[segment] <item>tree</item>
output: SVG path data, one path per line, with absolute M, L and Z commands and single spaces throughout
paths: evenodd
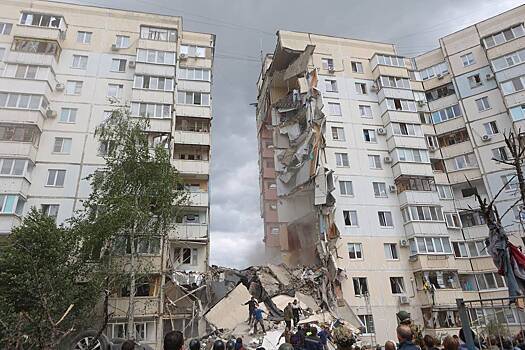
M 92 323 L 95 316 L 96 305 L 100 300 L 101 282 L 92 276 L 91 267 L 82 257 L 82 246 L 78 231 L 64 227 L 57 227 L 54 220 L 33 208 L 24 219 L 21 225 L 14 229 L 7 239 L 7 243 L 0 255 L 0 347 L 11 349 L 57 349 L 60 342 L 76 330 Z
M 145 273 L 146 269 L 140 263 L 137 247 L 144 242 L 158 242 L 162 253 L 168 232 L 175 220 L 177 208 L 187 202 L 188 194 L 181 185 L 181 180 L 176 170 L 170 163 L 169 142 L 167 138 L 155 145 L 148 137 L 149 119 L 131 118 L 127 108 L 121 107 L 114 110 L 109 118 L 96 129 L 96 135 L 105 149 L 105 167 L 89 177 L 93 191 L 85 204 L 85 212 L 77 221 L 83 232 L 89 232 L 85 245 L 86 251 L 100 253 L 98 260 L 100 265 L 110 269 L 112 274 L 122 261 L 116 256 L 129 255 L 129 268 L 120 271 L 124 277 L 129 291 L 129 307 L 127 313 L 128 324 L 127 337 L 134 340 L 134 306 L 137 283 L 141 273 Z

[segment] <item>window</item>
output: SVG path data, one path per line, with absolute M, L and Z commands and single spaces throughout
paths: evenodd
M 403 277 L 390 277 L 390 282 L 391 290 L 392 294 L 404 294 L 405 292 L 404 282 Z
M 355 87 L 356 93 L 362 95 L 367 94 L 367 90 L 366 85 L 365 83 L 355 83 Z
M 0 48 L 0 61 L 2 61 L 6 50 L 5 48 Z
M 110 97 L 120 98 L 122 96 L 124 87 L 122 84 L 108 84 L 108 87 L 107 96 Z
M 340 190 L 340 195 L 353 196 L 354 194 L 352 181 L 346 181 L 340 180 L 339 182 Z
M 114 72 L 124 72 L 126 71 L 126 67 L 127 61 L 126 59 L 112 59 L 111 66 L 111 71 Z
M 210 105 L 210 94 L 208 93 L 195 92 L 185 91 L 179 91 L 178 94 L 178 98 L 177 102 L 181 104 L 193 105 L 208 106 Z
M 445 62 L 443 62 L 438 64 L 422 70 L 418 72 L 421 79 L 422 80 L 427 80 L 435 77 L 439 77 L 443 75 L 448 73 L 448 64 Z
M 423 112 L 419 112 L 420 123 L 421 122 L 423 124 L 432 124 L 432 120 L 431 115 L 430 113 Z
M 48 169 L 48 174 L 46 186 L 59 187 L 63 187 L 65 179 L 66 171 L 67 170 Z
M 340 127 L 331 127 L 332 137 L 333 140 L 336 141 L 345 141 L 345 139 L 344 128 Z
M 180 51 L 181 55 L 185 55 L 189 57 L 200 58 L 205 58 L 206 56 L 206 47 L 197 46 L 193 45 L 181 45 L 180 47 Z
M 519 183 L 516 175 L 510 174 L 506 175 L 501 176 L 502 182 L 505 187 L 506 192 L 507 191 L 514 191 L 519 189 Z
M 380 157 L 379 155 L 368 155 L 369 168 L 372 169 L 382 169 Z
M 429 90 L 425 92 L 425 97 L 428 102 L 431 102 L 447 96 L 454 95 L 455 93 L 454 84 L 452 83 L 448 83 L 448 84 Z
M 395 243 L 385 243 L 384 246 L 385 258 L 389 260 L 398 260 L 399 258 L 398 252 L 397 249 L 397 244 Z
M 400 148 L 396 148 L 397 152 L 396 152 L 398 160 L 402 162 L 428 163 L 430 162 L 429 157 L 428 150 L 416 149 Z
M 507 81 L 501 83 L 501 88 L 503 92 L 504 95 L 506 95 L 514 93 L 523 90 L 525 85 L 525 76 L 520 76 Z
M 129 46 L 129 41 L 130 37 L 129 36 L 117 35 L 115 44 L 117 48 L 128 48 Z
M 456 271 L 444 270 L 435 270 L 431 271 L 426 271 L 418 272 L 414 274 L 416 278 L 416 285 L 419 285 L 423 283 L 427 283 L 436 289 L 454 289 L 459 287 L 458 282 L 458 275 Z
M 333 80 L 325 79 L 325 86 L 326 92 L 338 92 L 337 84 L 336 80 Z
M 412 255 L 419 254 L 452 254 L 452 248 L 448 237 L 417 237 L 409 239 Z
M 23 211 L 23 208 L 25 204 L 25 200 L 21 197 L 17 195 L 7 194 L 0 194 L 0 214 L 14 214 L 21 215 Z
M 328 102 L 328 110 L 330 115 L 336 116 L 340 116 L 342 115 L 340 103 Z
M 25 159 L 5 158 L 0 158 L 0 175 L 16 176 L 20 176 L 24 174 L 27 161 Z
M 363 325 L 366 334 L 374 334 L 375 332 L 375 330 L 373 318 L 371 314 L 367 314 L 369 315 L 358 315 L 359 319 Z
M 459 242 L 453 242 L 454 253 L 456 257 L 484 257 L 489 256 L 488 250 L 486 244 L 484 240 L 475 240 L 477 241 Z
M 20 21 L 20 25 L 25 25 L 45 27 L 54 28 L 60 28 L 62 17 L 53 15 L 39 14 L 37 13 L 23 12 Z
M 154 50 L 141 49 L 137 49 L 137 59 L 136 57 L 137 62 L 141 62 L 157 64 L 175 65 L 175 52 L 164 51 Z
M 439 199 L 453 199 L 453 196 L 451 186 L 447 185 L 436 185 L 436 191 L 437 189 Z
M 349 163 L 348 154 L 346 153 L 335 153 L 336 162 L 336 166 L 341 167 L 349 167 Z
M 499 132 L 496 121 L 491 121 L 483 124 L 486 134 L 491 135 L 493 135 L 499 133 Z
M 59 121 L 61 123 L 75 123 L 76 121 L 77 109 L 75 108 L 62 108 L 61 111 Z
M 493 158 L 497 160 L 501 160 L 505 161 L 509 160 L 509 157 L 507 153 L 505 145 L 494 149 L 492 149 Z
M 334 68 L 333 59 L 331 58 L 322 58 L 322 68 L 326 70 L 333 70 Z
M 20 64 L 16 66 L 15 78 L 26 79 L 35 79 L 38 71 L 39 67 L 34 65 L 24 65 Z
M 48 100 L 43 96 L 39 95 L 35 95 L 12 93 L 0 92 L 0 108 L 11 108 L 22 109 L 37 110 L 41 108 L 46 109 L 48 105 Z
M 57 60 L 60 53 L 60 48 L 57 42 L 53 41 L 34 39 L 23 38 L 15 37 L 14 41 L 13 39 L 12 51 L 34 53 L 48 55 L 53 55 Z
M 459 104 L 457 104 L 452 106 L 436 111 L 432 113 L 432 119 L 434 124 L 435 124 L 449 120 L 463 115 L 462 114 Z
M 353 210 L 343 210 L 343 214 L 344 220 L 346 226 L 358 226 L 358 224 L 357 211 Z
M 175 256 L 174 260 L 183 265 L 189 265 L 196 266 L 198 262 L 198 253 L 197 249 L 193 248 L 178 248 L 176 249 L 175 250 Z
M 43 214 L 48 216 L 56 220 L 58 214 L 59 206 L 58 204 L 42 204 L 41 209 Z
M 367 118 L 371 118 L 372 116 L 372 110 L 371 106 L 367 105 L 359 105 L 359 112 L 361 117 Z
M 476 211 L 465 211 L 460 213 L 461 224 L 463 228 L 468 227 L 470 227 L 482 225 L 485 225 L 485 221 L 483 216 L 482 216 L 480 212 Z
M 460 56 L 461 59 L 464 67 L 466 67 L 475 64 L 475 61 L 474 56 L 472 52 L 467 53 L 467 54 Z
M 68 80 L 66 83 L 65 93 L 68 95 L 80 95 L 82 90 L 83 82 L 81 81 L 74 81 Z
M 525 35 L 525 30 L 523 24 L 518 25 L 505 30 L 491 35 L 484 38 L 483 40 L 485 48 L 491 48 L 495 46 L 500 45 L 508 41 Z
M 363 258 L 362 251 L 362 244 L 360 243 L 348 243 L 347 245 L 349 254 L 349 258 L 352 260 L 362 259 Z
M 523 62 L 525 62 L 525 49 L 522 49 L 522 50 L 514 52 L 504 56 L 495 59 L 491 61 L 494 71 L 498 71 L 514 66 Z
M 380 86 L 384 87 L 399 88 L 410 89 L 410 83 L 408 78 L 389 76 L 380 76 L 379 83 Z
M 35 128 L 28 126 L 0 126 L 0 141 L 28 142 L 34 142 L 38 139 L 37 134 Z
M 177 30 L 173 29 L 156 28 L 156 27 L 141 26 L 140 31 L 140 39 L 144 39 L 160 41 L 177 42 Z
M 444 213 L 445 217 L 446 224 L 448 228 L 458 229 L 461 228 L 461 224 L 459 216 L 457 213 Z
M 211 81 L 211 71 L 208 69 L 201 68 L 197 68 L 181 67 L 178 72 L 178 78 L 181 79 L 185 80 L 206 81 Z
M 453 242 L 453 248 L 455 257 L 469 257 L 469 256 L 466 243 L 464 242 Z
M 422 130 L 420 125 L 416 124 L 412 124 L 402 123 L 393 122 L 391 123 L 393 132 L 394 135 L 413 136 L 422 136 Z
M 386 101 L 387 108 L 390 110 L 407 111 L 411 112 L 415 112 L 417 111 L 415 103 L 413 100 L 409 100 L 395 99 L 387 98 Z
M 148 89 L 152 90 L 173 91 L 174 85 L 174 80 L 171 78 L 150 76 L 136 75 L 134 79 L 134 88 Z
M 361 62 L 352 61 L 351 64 L 352 72 L 359 73 L 363 73 L 363 66 Z
M 366 142 L 373 143 L 377 143 L 376 135 L 375 130 L 371 129 L 363 129 L 363 133 L 364 141 Z
M 78 31 L 77 34 L 77 43 L 85 44 L 89 44 L 91 42 L 92 32 L 80 31 Z
M 406 191 L 434 191 L 434 183 L 433 178 L 427 178 L 411 176 L 403 176 L 398 178 L 397 178 L 395 182 L 398 193 Z
M 70 138 L 55 137 L 55 140 L 53 149 L 53 153 L 70 154 L 71 150 L 72 139 Z
M 488 97 L 486 96 L 475 100 L 479 112 L 481 112 L 487 110 L 491 108 L 489 102 Z
M 8 35 L 11 33 L 12 25 L 11 23 L 0 22 L 0 35 Z
M 379 225 L 382 227 L 393 227 L 393 222 L 392 215 L 390 211 L 379 211 L 378 213 Z
M 88 56 L 80 55 L 73 55 L 73 60 L 71 68 L 77 69 L 86 70 L 88 61 Z
M 130 110 L 132 116 L 137 116 L 151 118 L 171 118 L 171 105 L 167 104 L 141 103 L 143 102 L 132 102 Z
M 459 170 L 469 168 L 474 168 L 478 166 L 474 153 L 469 153 L 467 154 L 458 156 L 454 158 L 453 157 L 454 167 L 455 170 Z
M 414 221 L 444 221 L 443 213 L 442 212 L 442 208 L 437 206 L 409 206 L 402 209 L 403 218 L 405 222 Z
M 383 197 L 381 198 L 387 197 L 386 184 L 383 182 L 372 182 L 373 186 L 374 196 L 377 197 Z
M 517 121 L 525 119 L 525 104 L 516 106 L 510 108 L 510 112 L 513 120 L 516 121 Z
M 404 61 L 403 57 L 392 56 L 384 55 L 376 55 L 378 64 L 391 66 L 400 67 L 404 67 Z
M 368 295 L 369 292 L 366 277 L 354 277 L 352 278 L 353 282 L 355 296 L 363 296 Z
M 473 75 L 468 77 L 468 81 L 469 81 L 470 88 L 474 88 L 478 87 L 482 85 L 482 80 L 481 82 L 480 74 L 475 74 Z

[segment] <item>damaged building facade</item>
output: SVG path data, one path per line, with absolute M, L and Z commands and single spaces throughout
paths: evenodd
M 374 344 L 392 338 L 397 324 L 396 312 L 404 310 L 431 335 L 457 334 L 460 324 L 456 306 L 456 298 L 471 299 L 506 297 L 508 292 L 485 247 L 488 230 L 479 213 L 473 192 L 492 199 L 507 181 L 513 170 L 494 161 L 506 157 L 503 133 L 523 129 L 525 72 L 525 33 L 523 21 L 524 5 L 439 39 L 439 48 L 413 58 L 401 57 L 390 44 L 296 32 L 278 31 L 275 52 L 266 56 L 258 83 L 257 129 L 259 145 L 261 212 L 264 222 L 264 240 L 269 254 L 280 255 L 284 262 L 293 265 L 305 264 L 325 267 L 331 284 L 327 287 L 336 302 L 349 304 L 363 327 L 363 338 Z M 511 182 L 496 202 L 502 213 L 516 200 L 516 182 Z M 518 226 L 519 210 L 515 210 L 503 219 L 519 246 L 523 235 Z M 507 314 L 508 323 L 518 323 L 518 315 Z M 474 318 L 486 314 L 481 308 Z
M 141 259 L 150 264 L 149 277 L 140 283 L 135 306 L 136 337 L 144 343 L 159 347 L 164 332 L 173 328 L 196 332 L 197 325 L 189 323 L 198 306 L 193 301 L 177 301 L 177 308 L 168 306 L 183 294 L 178 285 L 192 285 L 196 277 L 188 272 L 205 273 L 208 268 L 209 244 L 209 207 L 208 194 L 211 112 L 211 85 L 215 35 L 184 31 L 181 17 L 151 14 L 54 2 L 22 0 L 3 0 L 0 27 L 0 235 L 6 235 L 32 207 L 41 209 L 61 224 L 82 206 L 82 200 L 88 197 L 91 190 L 86 177 L 104 164 L 104 146 L 93 137 L 95 129 L 113 109 L 109 99 L 117 99 L 130 107 L 131 115 L 138 118 L 150 116 L 150 128 L 147 132 L 152 146 L 167 141 L 173 166 L 179 171 L 190 193 L 190 203 L 182 212 L 166 243 L 148 242 L 139 245 Z M 110 337 L 120 337 L 125 334 L 128 299 L 124 290 L 110 296 L 109 305 L 111 316 L 106 334 Z

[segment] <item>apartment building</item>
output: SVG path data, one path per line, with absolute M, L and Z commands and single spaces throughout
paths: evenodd
M 166 310 L 164 291 L 179 292 L 173 281 L 183 285 L 192 283 L 195 275 L 188 272 L 202 273 L 207 270 L 209 253 L 208 236 L 209 210 L 208 190 L 210 147 L 212 69 L 215 37 L 211 34 L 183 31 L 181 17 L 141 13 L 44 1 L 18 0 L 4 0 L 0 21 L 0 234 L 7 235 L 33 206 L 40 209 L 61 223 L 82 208 L 82 201 L 91 192 L 86 176 L 103 166 L 104 145 L 99 144 L 94 136 L 95 128 L 112 112 L 111 98 L 129 106 L 132 117 L 150 119 L 150 128 L 145 130 L 153 145 L 166 140 L 173 164 L 179 171 L 191 195 L 190 203 L 180 216 L 166 243 L 154 242 L 139 245 L 141 258 L 152 262 L 154 272 L 138 287 L 135 311 L 137 339 L 158 347 L 165 331 L 171 330 L 171 326 L 189 331 L 197 327 L 186 327 L 193 316 L 192 305 L 177 304 L 177 310 Z M 120 291 L 110 298 L 111 319 L 107 331 L 110 337 L 124 336 L 126 329 L 126 313 L 129 306 L 125 291 Z
M 261 213 L 264 220 L 264 239 L 268 251 L 277 252 L 289 263 L 321 263 L 334 275 L 334 290 L 338 300 L 347 302 L 364 327 L 364 336 L 371 344 L 382 343 L 395 335 L 396 311 L 405 310 L 431 335 L 457 334 L 460 324 L 455 299 L 473 300 L 509 296 L 504 281 L 498 274 L 484 243 L 488 230 L 479 212 L 473 193 L 492 199 L 508 181 L 511 169 L 492 160 L 509 157 L 502 136 L 507 131 L 524 129 L 525 111 L 525 29 L 524 24 L 525 6 L 521 6 L 439 39 L 439 48 L 413 58 L 401 57 L 390 44 L 296 32 L 278 31 L 275 53 L 266 56 L 258 83 L 257 125 L 260 157 Z M 474 309 L 470 315 L 472 321 L 502 316 L 512 326 L 525 318 L 514 310 Z M 507 230 L 516 244 L 522 245 L 518 207 L 503 218 Z M 512 180 L 498 198 L 497 207 L 502 214 L 516 201 L 516 182 Z

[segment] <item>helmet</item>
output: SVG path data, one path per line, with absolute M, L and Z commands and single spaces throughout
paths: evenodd
M 232 339 L 230 339 L 226 344 L 226 350 L 234 350 L 235 348 L 235 341 Z
M 410 313 L 406 312 L 408 311 L 399 311 L 396 315 L 398 319 L 401 324 L 406 323 L 410 323 L 411 319 L 410 318 Z
M 200 341 L 197 339 L 192 339 L 189 343 L 189 350 L 200 350 Z
M 219 339 L 220 340 L 216 340 L 213 345 L 213 350 L 225 350 L 225 345 L 223 341 Z
M 284 343 L 279 346 L 278 350 L 294 350 L 293 346 L 289 343 Z

